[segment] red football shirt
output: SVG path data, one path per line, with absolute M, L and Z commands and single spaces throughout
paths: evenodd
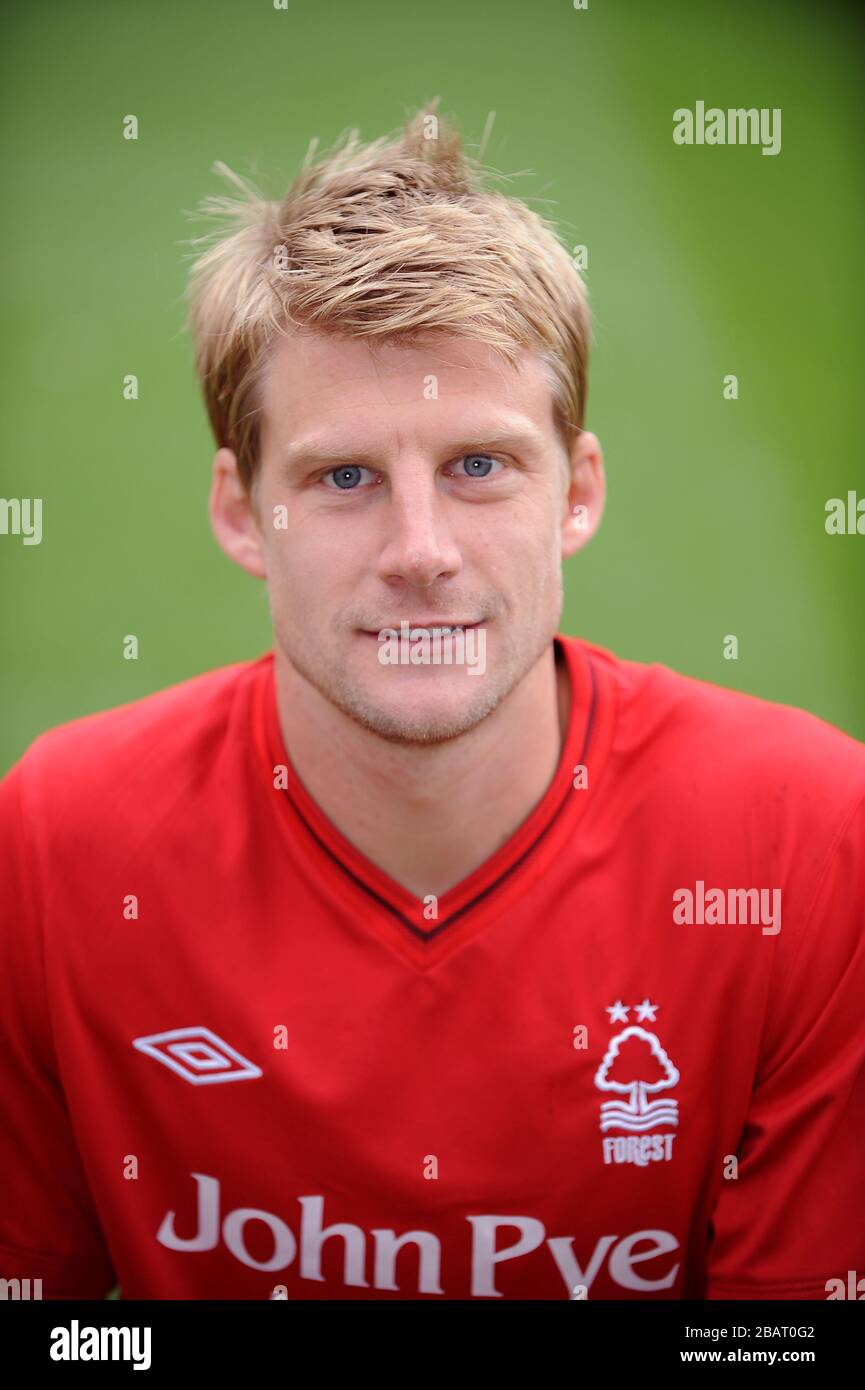
M 42 736 L 0 785 L 2 932 L 0 936 L 0 1276 L 43 1281 L 43 1297 L 100 1297 L 118 1280 L 125 1298 L 411 1298 L 569 1298 L 583 1284 L 590 1299 L 826 1298 L 825 1281 L 865 1270 L 865 747 L 814 717 L 617 657 L 571 638 L 560 638 L 574 693 L 559 769 L 541 801 L 501 850 L 436 903 L 419 901 L 359 853 L 316 806 L 291 769 L 277 720 L 272 655 L 210 673 L 130 705 L 75 722 Z

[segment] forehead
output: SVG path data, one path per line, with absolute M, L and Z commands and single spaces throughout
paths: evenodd
M 552 378 L 549 367 L 537 352 L 519 348 L 516 365 L 511 365 L 488 344 L 465 338 L 431 334 L 423 343 L 380 342 L 306 330 L 279 338 L 272 349 L 261 384 L 262 424 L 265 430 L 274 428 L 282 435 L 304 433 L 326 422 L 418 419 L 420 406 L 425 421 L 472 417 L 521 416 L 538 431 L 554 432 Z

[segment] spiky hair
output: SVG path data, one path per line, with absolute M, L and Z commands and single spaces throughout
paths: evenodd
M 552 223 L 519 200 L 487 186 L 494 179 L 506 179 L 466 153 L 459 130 L 437 115 L 438 97 L 405 121 L 402 132 L 363 145 L 355 128 L 342 136 L 327 155 L 316 160 L 317 140 L 313 140 L 300 171 L 281 200 L 268 200 L 254 184 L 218 161 L 213 168 L 235 188 L 237 195 L 205 197 L 197 212 L 220 223 L 217 230 L 192 240 L 195 254 L 187 289 L 197 371 L 217 446 L 233 449 L 244 484 L 251 487 L 258 459 L 262 381 L 275 337 L 309 329 L 412 345 L 435 335 L 459 336 L 489 343 L 511 365 L 522 347 L 537 351 L 548 367 L 556 426 L 566 444 L 584 426 L 591 327 L 585 283 Z

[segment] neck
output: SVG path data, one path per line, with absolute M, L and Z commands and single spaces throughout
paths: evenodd
M 570 685 L 564 660 L 557 664 L 553 644 L 494 711 L 462 738 L 428 748 L 406 747 L 384 741 L 343 714 L 297 673 L 277 647 L 275 671 L 279 718 L 285 746 L 299 779 L 330 821 L 366 857 L 413 894 L 441 896 L 473 872 L 505 843 L 541 800 L 557 768 L 569 717 Z

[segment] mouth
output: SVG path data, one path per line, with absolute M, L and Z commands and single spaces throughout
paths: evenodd
M 400 636 L 405 628 L 410 640 L 419 640 L 437 634 L 444 637 L 458 634 L 483 626 L 483 620 L 472 622 L 449 622 L 439 619 L 423 621 L 403 620 L 392 623 L 386 623 L 374 630 L 361 629 L 361 634 L 379 640 L 382 632 L 396 632 Z

